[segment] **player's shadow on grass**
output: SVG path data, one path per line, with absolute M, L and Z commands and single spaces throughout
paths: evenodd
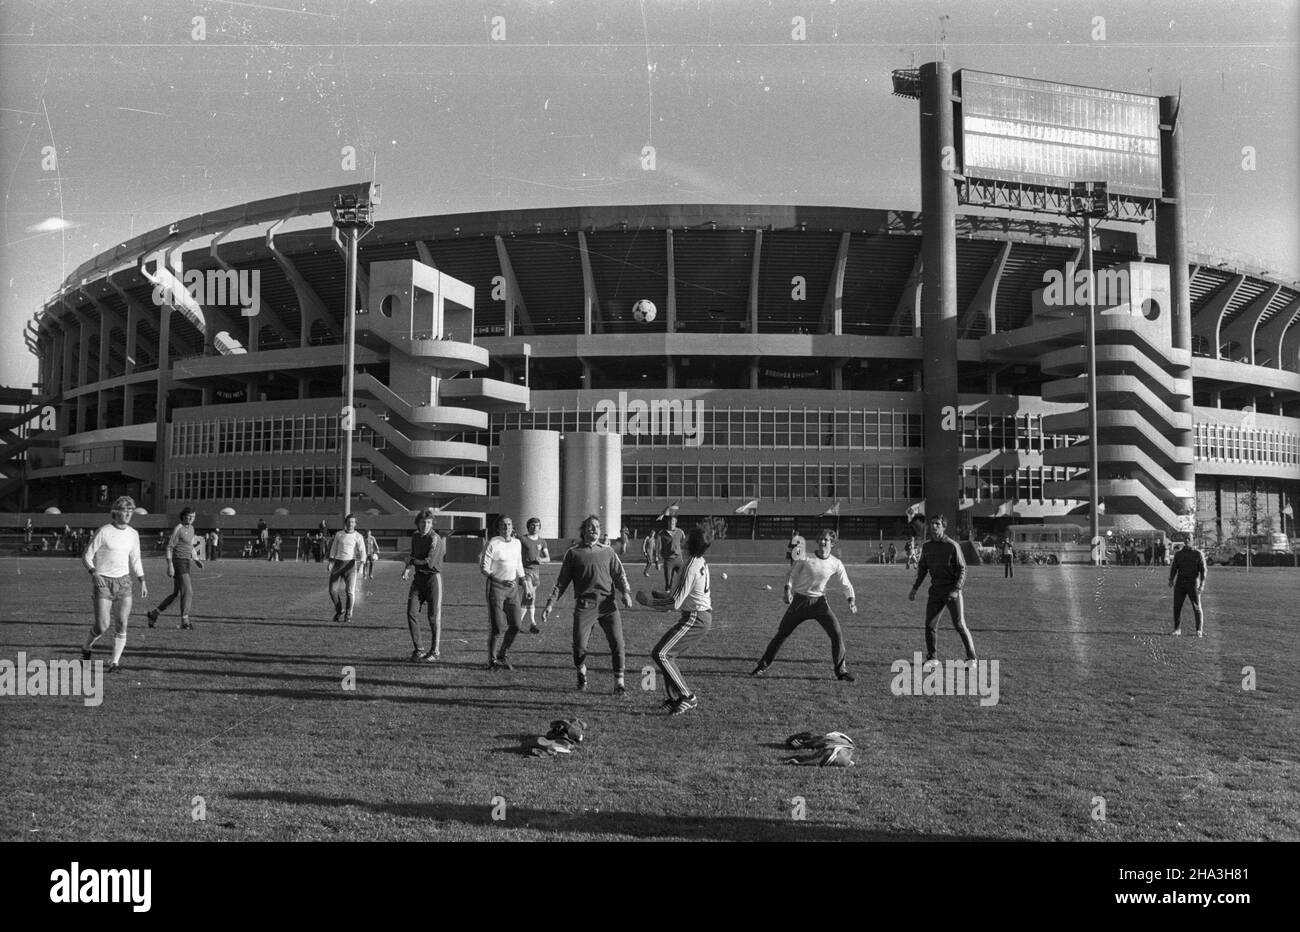
M 202 693 L 214 695 L 239 695 L 267 699 L 283 699 L 304 701 L 353 702 L 382 702 L 386 703 L 443 706 L 460 709 L 475 708 L 498 710 L 518 710 L 534 715 L 537 711 L 536 702 L 508 699 L 466 698 L 455 685 L 429 684 L 420 687 L 426 694 L 409 696 L 386 694 L 374 695 L 366 692 L 364 686 L 354 691 L 344 691 L 337 686 L 315 689 L 232 687 L 228 688 L 170 687 L 159 691 Z M 453 693 L 447 697 L 428 695 L 428 691 L 445 691 Z
M 320 807 L 354 807 L 383 815 L 482 826 L 486 831 L 521 829 L 572 835 L 620 835 L 636 838 L 778 842 L 995 841 L 993 837 L 951 836 L 891 832 L 825 823 L 732 816 L 681 816 L 613 811 L 572 813 L 511 806 L 506 820 L 493 821 L 491 807 L 435 802 L 375 802 L 353 798 L 325 796 L 285 791 L 234 792 L 232 799 Z M 537 767 L 555 766 L 555 762 L 539 759 Z

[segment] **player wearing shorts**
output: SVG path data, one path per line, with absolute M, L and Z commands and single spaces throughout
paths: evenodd
M 967 573 L 967 567 L 959 544 L 946 536 L 946 519 L 941 515 L 935 515 L 928 522 L 930 538 L 922 545 L 916 578 L 908 599 L 913 601 L 928 572 L 931 582 L 926 609 L 925 637 L 926 645 L 925 666 L 936 663 L 936 630 L 939 617 L 946 608 L 966 651 L 966 659 L 971 662 L 977 659 L 972 636 L 965 622 L 962 589 Z
M 761 676 L 772 663 L 785 640 L 806 620 L 816 620 L 830 637 L 834 670 L 837 679 L 850 682 L 856 679 L 847 669 L 846 648 L 840 623 L 830 608 L 825 595 L 826 589 L 832 578 L 838 583 L 846 596 L 851 613 L 857 614 L 855 594 L 842 562 L 830 553 L 836 536 L 831 530 L 825 529 L 818 535 L 818 547 L 814 554 L 792 564 L 784 587 L 783 600 L 788 607 L 779 624 L 777 631 L 750 676 Z
M 137 506 L 129 496 L 121 496 L 114 502 L 111 513 L 113 523 L 102 526 L 94 535 L 82 556 L 83 562 L 93 581 L 94 624 L 82 650 L 83 660 L 90 661 L 94 644 L 106 631 L 111 620 L 114 627 L 113 650 L 108 672 L 118 672 L 127 637 L 127 627 L 133 600 L 132 574 L 140 580 L 141 598 L 147 598 L 148 593 L 141 556 L 139 534 L 129 523 Z
M 523 612 L 529 622 L 529 631 L 533 634 L 541 633 L 536 621 L 536 595 L 540 588 L 540 564 L 551 562 L 546 540 L 540 537 L 541 520 L 533 516 L 526 524 L 527 534 L 520 539 L 521 553 L 525 578 L 525 589 L 522 602 Z
M 519 632 L 519 625 L 522 615 L 522 599 L 526 583 L 523 567 L 521 542 L 513 536 L 512 518 L 501 516 L 497 523 L 498 534 L 486 543 L 480 559 L 480 571 L 486 577 L 485 591 L 489 620 L 488 649 L 488 671 L 513 669 L 506 655 Z M 500 637 L 500 650 L 496 648 Z
M 357 577 L 365 561 L 366 552 L 364 539 L 356 529 L 357 518 L 349 513 L 344 520 L 344 529 L 336 533 L 329 548 L 329 593 L 336 610 L 333 620 L 347 622 L 352 621 Z
M 1184 600 L 1190 600 L 1196 625 L 1197 637 L 1204 637 L 1204 616 L 1201 600 L 1201 594 L 1206 580 L 1207 566 L 1203 552 L 1199 551 L 1190 540 L 1173 556 L 1168 584 L 1174 591 L 1173 613 L 1174 623 L 1172 635 L 1181 636 L 1180 618 Z
M 365 539 L 366 555 L 365 578 L 372 581 L 379 556 L 379 547 L 378 542 L 372 531 L 368 530 Z
M 174 580 L 173 592 L 154 609 L 147 612 L 148 627 L 154 628 L 159 618 L 179 597 L 181 617 L 180 629 L 189 630 L 193 628 L 190 617 L 194 592 L 191 576 L 191 563 L 201 569 L 203 565 L 196 547 L 196 534 L 194 528 L 195 510 L 187 505 L 180 513 L 180 522 L 174 529 L 166 546 L 167 575 Z
M 589 515 L 581 525 L 582 542 L 566 551 L 557 581 L 543 611 L 543 624 L 547 620 L 555 604 L 572 582 L 575 599 L 573 618 L 573 657 L 577 675 L 577 690 L 582 691 L 587 688 L 587 646 L 592 629 L 598 623 L 604 632 L 611 651 L 616 695 L 625 695 L 625 652 L 620 613 L 614 593 L 616 589 L 623 594 L 625 606 L 631 607 L 632 593 L 623 566 L 613 548 L 600 543 L 601 525 L 597 516 Z
M 402 576 L 402 580 L 411 579 L 407 605 L 408 630 L 413 644 L 412 661 L 434 662 L 440 658 L 441 609 L 442 605 L 442 567 L 446 552 L 445 540 L 433 529 L 434 516 L 433 509 L 425 508 L 416 518 L 416 530 L 412 536 L 410 553 Z M 419 615 L 421 608 L 426 608 L 432 636 L 431 648 L 426 652 L 420 650 Z
M 677 519 L 675 515 L 668 515 L 664 520 L 664 528 L 657 534 L 656 566 L 662 563 L 664 574 L 664 585 L 666 590 L 672 590 L 676 575 L 682 570 L 685 535 L 677 526 Z
M 687 561 L 671 593 L 653 593 L 649 604 L 659 610 L 675 609 L 682 613 L 678 621 L 668 629 L 652 650 L 652 658 L 660 669 L 666 694 L 664 706 L 671 715 L 680 715 L 697 707 L 699 698 L 687 687 L 674 657 L 698 644 L 709 631 L 712 621 L 709 568 L 703 556 L 712 542 L 710 533 L 701 527 L 693 527 L 687 536 Z

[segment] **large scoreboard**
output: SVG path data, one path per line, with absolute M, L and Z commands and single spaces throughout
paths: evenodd
M 1111 193 L 1139 198 L 1158 198 L 1162 195 L 1159 111 L 1159 98 L 1142 95 L 962 69 L 959 73 L 959 143 L 964 177 L 1066 190 L 1072 180 L 1107 181 Z

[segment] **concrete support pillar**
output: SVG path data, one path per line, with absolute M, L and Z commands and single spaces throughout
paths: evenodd
M 931 62 L 921 66 L 920 135 L 923 240 L 921 309 L 923 349 L 923 396 L 926 514 L 944 514 L 952 528 L 959 525 L 957 486 L 960 463 L 958 430 L 943 430 L 945 415 L 958 410 L 956 218 L 957 194 L 951 171 L 944 168 L 945 152 L 954 152 L 952 67 L 946 62 Z

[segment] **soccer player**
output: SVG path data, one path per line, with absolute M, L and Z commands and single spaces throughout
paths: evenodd
M 1201 594 L 1206 580 L 1207 566 L 1204 553 L 1196 548 L 1190 537 L 1186 544 L 1173 555 L 1168 585 L 1174 590 L 1173 616 L 1174 620 L 1173 636 L 1181 636 L 1180 618 L 1184 600 L 1190 600 L 1196 624 L 1196 637 L 1204 637 L 1204 616 L 1201 601 Z
M 329 547 L 329 593 L 336 610 L 333 621 L 351 622 L 353 615 L 357 576 L 365 561 L 365 540 L 356 529 L 357 521 L 355 515 L 349 514 L 344 518 L 344 529 L 336 533 Z
M 696 645 L 709 631 L 711 624 L 710 571 L 704 556 L 712 541 L 711 533 L 699 526 L 691 529 L 687 537 L 687 562 L 672 592 L 652 600 L 651 604 L 658 610 L 674 609 L 683 612 L 678 621 L 668 629 L 652 650 L 652 657 L 662 673 L 666 697 L 664 706 L 671 715 L 680 715 L 698 707 L 698 698 L 687 686 L 673 657 Z
M 485 590 L 489 620 L 488 649 L 488 671 L 514 669 L 506 656 L 519 632 L 519 625 L 522 615 L 522 597 L 526 583 L 522 559 L 522 550 L 519 540 L 513 536 L 513 523 L 510 517 L 500 516 L 497 523 L 497 534 L 486 543 L 480 559 L 480 571 L 486 577 Z M 497 638 L 501 639 L 499 652 Z
M 412 661 L 434 662 L 440 658 L 441 611 L 442 603 L 442 568 L 446 552 L 445 540 L 433 529 L 434 511 L 426 507 L 416 518 L 416 530 L 412 535 L 410 552 L 402 577 L 403 581 L 412 578 L 408 593 L 407 610 L 408 629 L 413 643 Z M 420 609 L 426 607 L 432 637 L 431 648 L 426 652 L 421 652 L 418 616 Z
M 268 562 L 282 562 L 282 558 L 281 554 L 283 538 L 278 532 L 272 538 L 268 555 Z
M 374 574 L 379 556 L 379 547 L 378 542 L 374 535 L 372 530 L 368 530 L 365 537 L 366 554 L 365 579 L 374 580 Z
M 644 570 L 644 576 L 649 577 L 652 563 L 655 563 L 655 535 L 651 533 L 647 533 L 643 543 L 643 551 L 645 567 Z
M 1009 537 L 1004 537 L 1000 547 L 1001 560 L 1004 567 L 1004 578 L 1013 578 L 1014 548 L 1012 543 Z
M 181 622 L 180 629 L 189 630 L 193 628 L 190 618 L 194 592 L 191 576 L 191 563 L 201 569 L 203 565 L 196 550 L 196 536 L 194 528 L 195 509 L 187 505 L 180 513 L 180 522 L 174 529 L 166 546 L 167 575 L 174 580 L 173 592 L 156 608 L 147 612 L 148 627 L 153 628 L 160 617 L 175 600 L 180 599 Z
M 269 533 L 269 528 L 264 519 L 260 519 L 257 526 L 258 542 L 259 552 L 264 555 L 269 554 L 269 544 L 270 540 Z
M 847 670 L 846 651 L 841 625 L 829 606 L 825 594 L 828 583 L 834 578 L 846 596 L 851 613 L 857 614 L 855 594 L 843 563 L 830 552 L 836 538 L 829 528 L 819 532 L 817 551 L 790 565 L 782 599 L 788 607 L 780 621 L 778 629 L 750 676 L 761 676 L 772 663 L 785 640 L 806 620 L 816 620 L 830 637 L 834 671 L 838 680 L 852 682 L 856 678 Z
M 803 560 L 805 557 L 806 541 L 800 534 L 796 527 L 792 532 L 791 537 L 787 546 L 787 563 L 792 566 L 797 561 Z
M 111 511 L 112 523 L 102 526 L 94 535 L 82 558 L 93 581 L 94 623 L 82 650 L 83 660 L 90 661 L 94 644 L 106 632 L 111 618 L 114 625 L 113 652 L 108 672 L 118 672 L 127 637 L 127 627 L 133 600 L 132 573 L 140 580 L 141 598 L 147 598 L 148 593 L 141 556 L 139 534 L 129 524 L 136 507 L 132 497 L 122 496 L 115 500 Z
M 936 630 L 939 617 L 946 608 L 966 650 L 966 660 L 977 660 L 972 636 L 965 622 L 962 589 L 967 573 L 967 568 L 959 543 L 946 536 L 946 519 L 941 515 L 934 515 L 928 522 L 930 539 L 922 545 L 916 578 L 908 599 L 913 602 L 927 572 L 932 579 L 926 608 L 925 636 L 926 644 L 925 667 L 936 662 Z
M 669 514 L 664 520 L 664 527 L 657 535 L 657 546 L 656 565 L 663 564 L 665 590 L 671 590 L 677 573 L 681 572 L 683 561 L 683 549 L 686 534 L 677 527 L 677 516 Z
M 526 525 L 527 533 L 520 541 L 525 580 L 525 587 L 522 603 L 524 614 L 528 619 L 530 633 L 535 634 L 541 633 L 536 621 L 536 595 L 540 587 L 540 564 L 552 562 L 546 540 L 540 537 L 541 520 L 534 517 L 529 519 Z
M 615 589 L 622 593 L 627 607 L 632 605 L 632 592 L 622 564 L 613 549 L 600 543 L 601 527 L 599 519 L 595 514 L 588 516 L 581 525 L 582 542 L 566 551 L 558 578 L 543 610 L 543 624 L 547 620 L 555 604 L 572 582 L 575 599 L 573 618 L 573 655 L 577 676 L 577 691 L 584 691 L 587 687 L 587 646 L 592 629 L 598 622 L 604 632 L 611 651 L 616 695 L 625 695 L 625 652 L 620 613 L 614 594 Z

